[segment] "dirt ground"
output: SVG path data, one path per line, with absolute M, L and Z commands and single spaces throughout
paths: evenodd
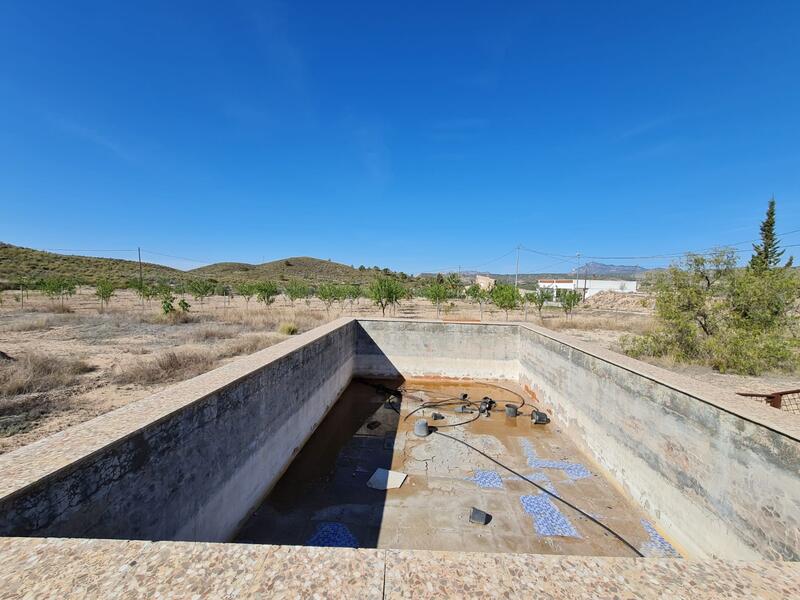
M 0 453 L 12 450 L 149 395 L 170 384 L 191 377 L 288 338 L 290 334 L 289 323 L 300 333 L 343 315 L 366 316 L 380 315 L 380 311 L 365 298 L 354 304 L 335 305 L 328 310 L 320 300 L 297 301 L 294 306 L 281 297 L 270 308 L 236 296 L 231 302 L 221 297 L 208 298 L 201 304 L 187 297 L 192 306 L 187 319 L 166 321 L 156 300 L 143 306 L 132 291 L 120 290 L 102 313 L 91 288 L 81 288 L 76 295 L 65 302 L 67 309 L 32 291 L 22 307 L 11 292 L 4 292 L 0 306 L 0 350 L 15 360 L 0 359 Z M 606 297 L 594 303 L 607 308 L 583 308 L 567 321 L 557 308 L 545 309 L 540 324 L 616 351 L 623 333 L 642 333 L 653 324 L 649 309 L 641 299 Z M 702 367 L 657 363 L 663 367 L 733 391 L 774 391 L 800 387 L 800 377 L 776 374 L 757 378 L 720 374 Z M 403 301 L 395 311 L 387 310 L 387 316 L 414 319 L 437 319 L 435 306 L 423 299 Z M 480 320 L 479 306 L 459 300 L 443 307 L 440 317 L 445 320 Z M 510 315 L 510 320 L 540 323 L 536 310 L 527 313 L 516 311 Z M 504 312 L 485 307 L 482 320 L 505 321 Z

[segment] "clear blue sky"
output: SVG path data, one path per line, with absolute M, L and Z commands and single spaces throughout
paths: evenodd
M 136 248 L 204 261 L 260 261 L 306 254 L 352 264 L 381 265 L 409 272 L 483 265 L 519 244 L 551 254 L 604 256 L 662 254 L 752 239 L 772 193 L 778 201 L 778 232 L 800 229 L 800 3 L 796 2 L 723 2 L 227 2 L 2 2 L 0 15 L 0 240 L 29 247 L 111 251 Z M 523 251 L 520 270 L 529 271 L 555 265 L 552 258 Z M 496 271 L 514 271 L 513 253 L 484 267 Z M 147 259 L 186 268 L 195 264 L 146 254 Z M 664 260 L 604 261 L 650 265 Z M 800 244 L 800 232 L 783 240 Z

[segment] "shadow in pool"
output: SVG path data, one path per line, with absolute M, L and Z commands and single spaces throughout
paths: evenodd
M 386 394 L 375 387 L 380 384 L 393 388 L 401 385 L 402 379 L 390 380 L 354 380 L 343 393 L 291 464 L 271 492 L 241 528 L 234 541 L 244 543 L 355 547 L 377 547 L 386 496 L 385 491 L 370 488 L 365 484 L 377 468 L 391 469 L 394 442 L 400 415 L 386 402 Z

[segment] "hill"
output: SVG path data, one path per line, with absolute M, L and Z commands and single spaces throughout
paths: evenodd
M 184 282 L 197 278 L 211 279 L 225 283 L 248 281 L 271 280 L 277 281 L 300 280 L 313 285 L 320 282 L 367 283 L 380 274 L 392 274 L 387 270 L 375 267 L 358 269 L 340 263 L 308 257 L 294 257 L 255 265 L 245 263 L 227 262 L 217 263 L 186 271 L 151 263 L 142 263 L 143 279 L 148 282 L 167 281 L 171 283 Z M 59 254 L 15 246 L 0 242 L 0 283 L 5 287 L 12 287 L 23 278 L 33 282 L 46 277 L 69 277 L 83 284 L 93 284 L 99 279 L 108 278 L 120 286 L 139 278 L 139 265 L 138 261 Z
M 187 271 L 192 276 L 213 279 L 222 282 L 230 282 L 264 280 L 284 281 L 291 280 L 300 280 L 311 284 L 325 282 L 352 283 L 368 283 L 379 273 L 384 272 L 373 268 L 361 270 L 340 263 L 309 257 L 291 257 L 286 259 L 278 260 L 256 265 L 245 263 L 217 263 Z
M 139 265 L 137 261 L 58 254 L 10 245 L 0 242 L 0 282 L 13 285 L 21 279 L 34 281 L 44 278 L 60 276 L 74 279 L 81 283 L 93 283 L 99 279 L 108 278 L 119 286 L 139 277 Z M 156 281 L 165 280 L 174 282 L 188 278 L 185 272 L 173 268 L 151 263 L 142 263 L 143 278 L 148 281 Z

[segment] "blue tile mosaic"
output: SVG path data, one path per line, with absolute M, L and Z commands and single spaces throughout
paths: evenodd
M 332 522 L 321 522 L 318 526 L 316 532 L 306 541 L 307 545 L 315 546 L 336 547 L 343 547 L 358 548 L 358 541 L 346 526 L 340 523 Z
M 473 477 L 467 478 L 467 480 L 475 482 L 480 488 L 497 489 L 503 489 L 503 484 L 501 476 L 497 472 L 490 470 L 481 470 L 475 469 Z
M 534 527 L 538 535 L 545 536 L 556 536 L 580 538 L 581 537 L 571 523 L 559 510 L 546 494 L 542 493 L 535 495 L 526 495 L 519 497 L 525 512 L 533 517 Z
M 646 556 L 661 557 L 680 557 L 678 553 L 670 543 L 664 539 L 648 521 L 642 519 L 641 523 L 650 538 L 649 541 L 643 543 L 639 548 L 640 552 Z
M 521 442 L 523 450 L 527 458 L 527 462 L 530 467 L 562 470 L 569 478 L 573 480 L 591 477 L 591 473 L 581 463 L 573 463 L 565 461 L 547 460 L 538 458 L 534 448 L 529 440 L 523 438 Z

